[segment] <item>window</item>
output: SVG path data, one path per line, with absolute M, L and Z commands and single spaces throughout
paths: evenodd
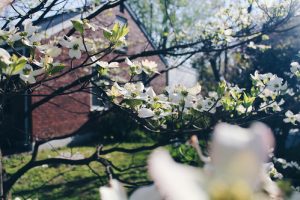
M 104 102 L 98 97 L 102 94 L 101 90 L 92 84 L 91 85 L 91 90 L 90 88 L 91 93 L 91 97 L 90 103 L 91 105 L 90 110 L 93 111 L 101 111 L 105 110 L 105 106 Z M 97 76 L 92 78 L 92 81 L 95 83 L 99 82 L 100 80 L 99 76 L 97 74 Z M 98 66 L 96 66 L 92 68 L 92 72 L 93 74 L 96 70 L 96 67 Z
M 117 15 L 116 14 L 116 18 L 115 22 L 117 23 L 117 22 L 121 25 L 127 25 L 128 23 L 127 19 L 124 17 Z
M 0 145 L 4 150 L 8 152 L 25 151 L 31 149 L 31 114 L 29 110 L 31 103 L 31 99 L 28 95 L 28 91 L 25 90 L 5 97 L 5 103 L 3 108 L 4 114 L 4 119 L 1 124 L 3 133 L 0 140 L 1 140 Z M 17 52 L 23 55 L 28 56 L 29 53 L 27 48 L 16 48 Z M 13 77 L 16 78 L 14 83 L 18 84 L 19 80 L 17 77 Z M 12 49 L 7 49 L 8 53 L 13 53 Z

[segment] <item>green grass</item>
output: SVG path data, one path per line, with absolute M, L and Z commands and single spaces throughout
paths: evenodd
M 99 194 L 98 190 L 100 186 L 107 184 L 108 179 L 105 173 L 105 168 L 100 164 L 96 162 L 92 162 L 90 166 L 75 166 L 67 165 L 45 166 L 36 167 L 27 172 L 14 186 L 12 190 L 12 196 L 14 197 L 33 198 L 31 199 L 37 198 L 40 200 L 56 199 L 57 200 L 82 200 L 80 199 L 90 200 L 99 199 Z M 134 165 L 145 165 L 148 153 L 147 151 L 134 154 L 129 154 L 117 152 L 103 156 L 113 162 L 112 163 L 120 168 L 127 168 Z M 65 148 L 53 150 L 43 150 L 38 155 L 38 159 L 52 158 L 56 157 L 62 153 L 70 152 L 74 153 L 78 152 L 86 157 L 90 155 L 95 151 L 95 147 L 78 147 L 74 148 Z M 30 154 L 19 154 L 4 158 L 3 162 L 6 172 L 11 173 L 15 172 L 30 160 Z M 124 172 L 116 172 L 125 180 L 130 182 L 143 181 L 149 180 L 147 178 L 146 168 L 142 167 Z M 126 143 L 118 146 L 122 147 L 131 148 L 150 144 Z M 113 146 L 108 146 L 105 148 L 109 148 Z

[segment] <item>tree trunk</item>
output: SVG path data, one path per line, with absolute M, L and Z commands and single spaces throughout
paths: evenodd
M 3 183 L 3 173 L 2 158 L 2 152 L 0 147 L 0 200 L 4 200 L 6 198 L 4 198 Z

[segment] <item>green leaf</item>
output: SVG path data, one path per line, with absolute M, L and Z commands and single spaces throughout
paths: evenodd
M 123 25 L 125 26 L 122 26 L 121 30 L 120 37 L 124 37 L 125 36 L 129 33 L 129 29 L 127 25 Z
M 118 33 L 120 28 L 120 24 L 119 23 L 115 23 L 112 29 L 113 34 L 116 33 Z
M 0 60 L 0 69 L 3 69 L 7 67 L 7 64 L 4 62 Z
M 169 35 L 169 32 L 163 32 L 163 36 L 165 36 L 165 37 Z
M 55 74 L 56 73 L 61 72 L 64 68 L 65 66 L 62 64 L 56 65 L 54 66 L 53 64 L 49 64 L 49 69 L 47 71 L 48 74 L 51 75 Z
M 106 39 L 110 41 L 112 36 L 112 33 L 111 32 L 107 30 L 103 30 L 103 35 Z
M 71 20 L 72 23 L 74 28 L 76 28 L 74 29 L 82 34 L 83 34 L 84 30 L 84 23 L 80 20 Z
M 12 68 L 12 69 L 10 73 L 12 75 L 19 73 L 24 67 L 26 65 L 27 61 L 28 60 L 24 57 L 21 57 L 17 59 L 16 62 L 15 62 L 9 66 Z
M 134 108 L 144 103 L 144 101 L 139 99 L 124 99 L 123 102 L 128 105 L 132 108 Z
M 108 74 L 108 69 L 107 68 L 99 67 L 97 70 L 100 76 L 104 76 Z
M 224 93 L 226 89 L 227 85 L 225 81 L 221 81 L 221 83 L 220 81 L 217 89 L 217 92 L 218 96 L 223 96 Z
M 252 96 L 256 96 L 259 92 L 258 88 L 252 87 L 251 88 L 251 94 Z
M 103 28 L 103 33 L 104 37 L 110 41 L 116 47 L 117 47 L 123 44 L 123 42 L 119 40 L 128 34 L 129 30 L 129 29 L 126 24 L 122 26 L 118 23 L 115 23 L 111 31 L 104 29 Z
M 243 101 L 244 106 L 248 108 L 249 107 L 252 105 L 255 99 L 255 97 L 247 96 L 246 92 L 245 94 L 244 92 L 244 103 Z
M 269 40 L 270 39 L 268 35 L 264 34 L 263 36 L 262 34 L 262 40 Z

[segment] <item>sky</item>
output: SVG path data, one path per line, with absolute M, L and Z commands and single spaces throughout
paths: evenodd
M 17 12 L 18 12 L 23 15 L 27 13 L 30 8 L 34 7 L 39 4 L 39 0 L 16 0 L 14 4 L 13 4 L 16 11 L 10 6 L 9 6 L 3 10 L 0 16 L 10 17 L 15 16 L 16 16 Z M 93 1 L 96 1 L 94 0 L 58 0 L 57 5 L 53 7 L 52 11 L 51 11 L 45 16 L 48 17 L 59 13 L 63 10 L 73 10 L 77 8 L 82 8 L 85 4 L 89 4 Z M 53 1 L 49 1 L 46 5 L 47 6 Z M 38 13 L 42 13 L 42 11 L 37 13 L 40 14 Z

